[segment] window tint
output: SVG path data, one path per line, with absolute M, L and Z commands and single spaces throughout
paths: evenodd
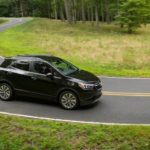
M 53 66 L 61 72 L 66 75 L 70 74 L 78 70 L 77 68 L 69 63 L 67 63 L 67 62 L 60 59 L 53 59 L 55 60 L 51 60 L 51 65 Z
M 5 60 L 5 58 L 0 56 L 0 66 Z
M 18 69 L 24 70 L 25 71 L 29 71 L 29 63 L 27 62 L 16 62 L 12 64 L 12 66 Z
M 12 64 L 13 60 L 11 59 L 5 59 L 3 63 L 2 62 L 1 67 L 8 67 Z
M 34 72 L 40 73 L 43 74 L 47 74 L 52 72 L 52 67 L 51 69 L 50 65 L 47 64 L 42 62 L 34 62 Z

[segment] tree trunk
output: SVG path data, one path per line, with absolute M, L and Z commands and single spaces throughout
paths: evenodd
M 47 7 L 48 13 L 49 20 L 51 18 L 50 9 L 50 4 L 51 6 L 50 1 L 50 0 L 47 1 L 48 5 L 47 3 L 48 9 Z
M 94 24 L 94 17 L 93 10 L 93 6 L 91 9 L 91 22 L 93 26 Z
M 131 34 L 133 33 L 133 30 L 131 26 L 129 24 L 128 27 L 128 33 Z
M 58 17 L 57 6 L 56 0 L 54 0 L 54 4 L 55 2 L 54 7 L 55 8 L 54 11 L 55 15 L 55 19 L 58 20 Z
M 84 24 L 86 20 L 85 13 L 84 0 L 81 0 L 81 8 L 82 12 L 81 10 L 82 14 L 82 21 Z
M 106 21 L 104 19 L 104 9 L 103 4 L 103 0 L 101 0 L 101 14 L 102 22 Z
M 20 0 L 20 9 L 21 17 L 24 17 L 24 9 L 23 0 Z
M 109 0 L 105 0 L 105 4 L 106 14 L 106 21 L 109 25 L 110 21 L 110 17 L 109 6 Z
M 120 1 L 118 0 L 117 0 L 116 4 L 117 2 L 117 15 L 119 12 L 119 5 Z
M 99 20 L 98 9 L 98 5 L 95 5 L 95 14 L 96 26 L 100 25 L 99 24 Z
M 62 21 L 65 21 L 64 10 L 62 4 L 60 7 L 60 17 Z
M 72 0 L 71 6 L 72 12 L 72 19 L 73 23 L 76 23 L 77 19 L 76 5 L 76 0 Z
M 19 17 L 19 9 L 18 4 L 18 0 L 15 0 L 15 16 L 18 17 Z
M 90 8 L 88 6 L 87 11 L 87 18 L 89 22 L 91 20 L 90 13 Z
M 68 23 L 72 23 L 72 18 L 71 11 L 71 7 L 70 2 L 71 4 L 70 0 L 64 0 L 65 7 L 66 15 Z

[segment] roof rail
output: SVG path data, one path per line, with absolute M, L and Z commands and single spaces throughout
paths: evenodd
M 45 56 L 53 56 L 49 54 L 26 54 L 24 55 L 18 55 L 15 57 L 32 57 Z

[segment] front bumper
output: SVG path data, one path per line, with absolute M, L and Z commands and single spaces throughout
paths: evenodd
M 100 90 L 92 91 L 87 91 L 81 94 L 83 95 L 80 97 L 80 105 L 83 106 L 93 104 L 99 101 L 99 99 L 102 95 L 102 89 L 98 89 Z

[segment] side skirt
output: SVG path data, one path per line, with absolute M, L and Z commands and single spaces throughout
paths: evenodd
M 15 89 L 15 94 L 18 96 L 33 97 L 31 98 L 45 99 L 55 101 L 57 100 L 57 97 L 54 97 L 50 95 L 42 94 L 28 91 L 17 89 Z

